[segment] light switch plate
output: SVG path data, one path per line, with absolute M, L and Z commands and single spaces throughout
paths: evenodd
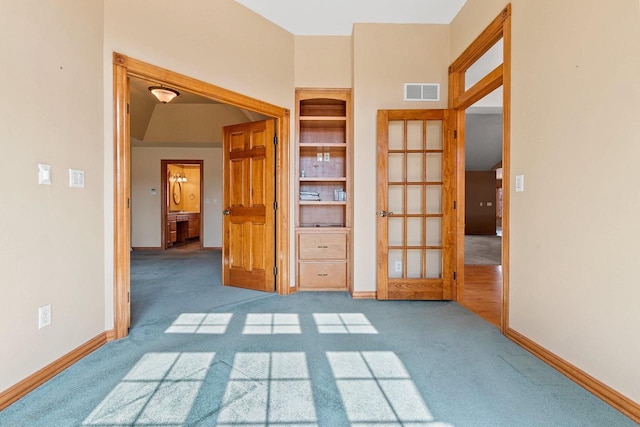
M 325 152 L 324 155 L 324 160 L 325 162 L 329 162 L 330 160 L 330 154 L 329 152 Z
M 515 181 L 515 191 L 518 192 L 523 192 L 524 190 L 524 175 L 517 175 Z
M 317 160 L 318 162 L 322 162 L 323 160 L 323 153 L 317 153 Z
M 38 163 L 38 181 L 40 185 L 51 185 L 51 165 Z
M 70 187 L 79 188 L 84 188 L 84 171 L 80 170 L 73 169 L 69 169 L 69 185 Z

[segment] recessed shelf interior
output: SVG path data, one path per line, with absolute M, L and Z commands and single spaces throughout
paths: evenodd
M 301 120 L 306 116 L 344 117 L 346 117 L 346 102 L 338 99 L 320 98 L 312 98 L 314 99 L 300 100 L 300 109 L 299 113 Z
M 310 178 L 316 177 L 329 178 L 342 178 L 346 177 L 346 152 L 345 148 L 339 147 L 301 147 L 299 154 L 299 169 L 301 177 Z M 328 153 L 329 161 L 324 161 Z M 319 155 L 323 161 L 319 161 Z
M 345 227 L 345 213 L 346 205 L 322 205 L 318 206 L 308 205 L 299 205 L 299 217 L 300 227 Z

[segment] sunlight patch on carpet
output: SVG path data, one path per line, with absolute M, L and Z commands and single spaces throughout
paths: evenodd
M 312 313 L 317 327 L 318 333 L 325 334 L 378 334 L 378 332 L 363 313 Z
M 352 426 L 381 425 L 414 425 L 447 426 L 448 424 L 436 422 L 404 365 L 394 352 L 382 351 L 356 352 L 327 352 L 326 355 L 330 365 L 349 420 Z
M 91 426 L 132 425 L 177 425 L 185 423 L 216 353 L 146 353 L 136 364 L 123 379 L 103 400 L 84 421 L 82 425 Z
M 299 318 L 299 314 L 285 313 L 249 313 L 246 318 L 244 328 L 242 334 L 249 335 L 253 334 L 258 335 L 287 334 L 300 334 L 301 330 Z
M 308 367 L 305 352 L 261 352 L 259 353 L 237 353 L 234 358 L 233 366 L 223 399 L 222 408 L 218 415 L 217 426 L 249 425 L 317 425 L 317 419 Z
M 165 331 L 165 333 L 198 334 L 224 334 L 226 331 L 233 315 L 232 313 L 181 313 L 176 320 Z

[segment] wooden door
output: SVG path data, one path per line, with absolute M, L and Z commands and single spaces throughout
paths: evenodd
M 452 300 L 453 222 L 453 190 L 454 164 L 451 122 L 449 110 L 379 110 L 378 115 L 378 165 L 377 224 L 378 240 L 377 263 L 377 298 L 382 299 Z
M 275 258 L 274 195 L 274 120 L 267 120 L 225 127 L 223 142 L 224 161 L 223 222 L 223 285 L 271 292 L 275 291 L 274 262 Z

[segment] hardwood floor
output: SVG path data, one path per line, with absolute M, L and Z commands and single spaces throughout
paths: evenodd
M 488 322 L 499 328 L 501 320 L 502 278 L 502 266 L 498 265 L 465 265 L 464 299 L 461 304 Z

